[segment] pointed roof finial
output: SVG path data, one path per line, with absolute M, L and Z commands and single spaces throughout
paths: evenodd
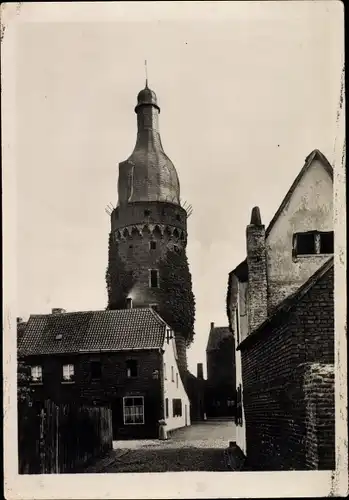
M 252 209 L 250 225 L 255 225 L 259 226 L 262 225 L 261 219 L 260 210 L 258 206 L 257 206 Z
M 145 71 L 146 81 L 145 88 L 148 88 L 148 75 L 147 64 L 147 60 L 145 60 Z

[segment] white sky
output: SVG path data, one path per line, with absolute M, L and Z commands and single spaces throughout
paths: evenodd
M 205 362 L 205 350 L 211 320 L 218 326 L 227 324 L 225 302 L 228 274 L 245 256 L 245 229 L 253 206 L 260 205 L 263 222 L 267 225 L 310 152 L 318 147 L 332 163 L 336 133 L 336 113 L 339 102 L 341 66 L 341 31 L 338 27 L 338 17 L 329 15 L 329 2 L 231 2 L 228 9 L 215 2 L 214 12 L 197 4 L 192 9 L 197 15 L 187 15 L 187 7 L 177 8 L 175 21 L 169 7 L 156 9 L 155 1 L 152 6 L 138 6 L 137 15 L 125 15 L 135 6 L 101 6 L 97 16 L 87 15 L 87 5 L 51 4 L 51 23 L 26 23 L 27 5 L 22 5 L 22 23 L 16 27 L 16 75 L 15 98 L 17 209 L 17 275 L 18 315 L 26 318 L 32 313 L 47 313 L 55 306 L 73 310 L 105 309 L 107 300 L 105 280 L 109 226 L 109 218 L 104 210 L 109 201 L 116 206 L 118 164 L 132 153 L 136 137 L 136 116 L 133 110 L 138 92 L 144 85 L 144 59 L 148 60 L 149 85 L 157 94 L 161 109 L 160 128 L 164 149 L 176 167 L 180 178 L 182 199 L 193 205 L 193 213 L 188 221 L 188 255 L 196 300 L 196 339 L 188 354 L 190 368 L 196 373 L 196 362 Z M 50 7 L 37 4 L 36 10 Z

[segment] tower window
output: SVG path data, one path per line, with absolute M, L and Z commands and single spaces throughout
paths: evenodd
M 151 215 L 151 211 L 149 209 L 145 209 L 144 212 L 144 216 L 150 216 Z
M 151 250 L 155 250 L 156 248 L 156 241 L 150 241 L 149 245 Z
M 152 288 L 158 288 L 159 286 L 159 271 L 157 270 L 150 270 L 149 273 L 150 273 L 149 286 Z
M 138 376 L 138 365 L 137 360 L 128 360 L 126 361 L 126 365 L 127 377 L 129 378 Z

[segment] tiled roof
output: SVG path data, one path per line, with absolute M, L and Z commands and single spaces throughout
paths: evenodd
M 334 259 L 332 256 L 294 293 L 285 298 L 277 307 L 269 317 L 258 327 L 247 336 L 239 345 L 237 349 L 238 350 L 247 346 L 256 339 L 269 327 L 269 331 L 272 323 L 277 320 L 285 318 L 287 322 L 285 314 L 292 310 L 312 287 L 334 266 Z
M 141 349 L 155 349 L 163 346 L 167 324 L 151 309 L 139 309 L 135 308 L 126 310 L 77 312 L 57 314 L 37 315 L 30 316 L 24 333 L 18 347 L 21 355 L 34 355 L 91 352 L 103 350 L 110 351 Z
M 230 331 L 228 326 L 224 326 L 226 327 L 217 327 L 211 328 L 207 345 L 206 351 L 209 351 L 214 350 L 219 348 L 219 345 L 221 341 L 227 337 L 229 337 L 233 334 Z

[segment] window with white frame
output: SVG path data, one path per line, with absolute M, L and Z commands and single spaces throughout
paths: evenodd
M 178 377 L 178 373 L 176 373 L 176 388 L 178 388 L 178 381 L 179 381 Z
M 123 397 L 123 405 L 124 423 L 125 425 L 144 424 L 144 396 L 131 396 L 129 397 Z
M 32 382 L 41 383 L 42 381 L 42 368 L 40 365 L 36 365 L 31 367 L 31 380 Z
M 164 380 L 167 380 L 167 367 L 165 362 L 164 365 Z
M 72 364 L 64 364 L 62 368 L 63 374 L 63 381 L 67 382 L 68 381 L 73 381 L 74 377 L 74 365 Z
M 174 382 L 174 368 L 175 367 L 171 366 L 171 381 Z

